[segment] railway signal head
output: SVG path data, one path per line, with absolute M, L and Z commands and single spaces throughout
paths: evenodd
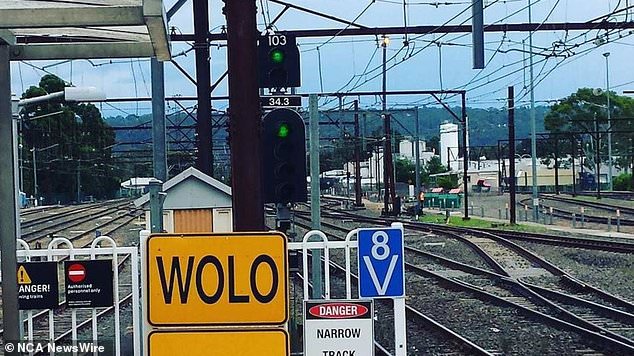
M 259 87 L 264 88 L 276 88 L 299 87 L 301 83 L 300 76 L 300 72 L 299 51 L 295 41 L 295 37 L 284 34 L 276 34 L 260 37 L 258 47 L 258 75 Z
M 262 157 L 262 172 L 264 199 L 265 203 L 282 203 L 303 202 L 307 201 L 306 162 L 305 143 L 305 129 L 303 120 L 295 111 L 283 108 L 271 111 L 263 118 Z

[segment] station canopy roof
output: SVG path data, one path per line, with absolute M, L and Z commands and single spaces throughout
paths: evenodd
M 155 57 L 162 62 L 170 59 L 170 48 L 166 17 L 162 0 L 0 0 L 0 43 L 5 42 L 11 46 L 11 60 L 78 59 Z

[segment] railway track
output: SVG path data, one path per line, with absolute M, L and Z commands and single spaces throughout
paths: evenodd
M 578 203 L 575 201 L 574 205 L 580 205 L 590 207 L 594 209 L 609 210 L 613 213 L 611 214 L 602 216 L 593 214 L 589 211 L 586 211 L 583 215 L 583 221 L 586 223 L 594 223 L 603 225 L 612 224 L 616 224 L 616 207 L 609 207 L 605 206 L 601 207 L 590 205 L 583 203 Z M 539 205 L 545 209 L 552 210 L 553 217 L 565 220 L 572 220 L 574 213 L 576 221 L 581 221 L 581 215 L 580 211 L 574 211 L 544 204 Z M 634 226 L 634 218 L 629 218 L 621 216 L 619 219 L 621 226 Z M 529 197 L 519 202 L 530 209 L 533 209 Z M 586 202 L 589 204 L 596 204 L 592 202 Z M 558 200 L 559 202 L 563 202 L 563 200 Z M 549 200 L 556 200 L 554 199 L 546 199 Z
M 419 328 L 409 328 L 409 333 L 408 338 L 409 342 L 408 346 L 410 354 L 416 354 L 421 351 L 424 354 L 453 354 L 476 355 L 493 355 L 493 353 L 484 349 L 428 316 L 424 313 L 408 304 L 406 311 L 408 320 L 414 321 Z M 341 285 L 345 284 L 343 275 L 346 269 L 332 260 L 337 256 L 331 252 L 331 257 L 330 266 L 334 273 L 338 273 L 341 280 Z M 310 230 L 310 225 L 297 222 L 295 224 L 305 230 Z M 376 302 L 383 308 L 391 308 L 391 306 L 385 305 L 383 301 L 377 300 Z M 352 284 L 357 285 L 357 276 L 352 273 Z M 334 290 L 330 293 L 335 295 L 344 293 Z M 341 238 L 336 235 L 328 234 L 331 238 Z M 392 321 L 389 319 L 385 320 L 381 318 L 387 323 Z M 331 281 L 334 275 L 331 274 Z M 411 334 L 416 332 L 416 336 Z M 352 270 L 355 269 L 353 265 Z
M 572 247 L 593 250 L 598 250 L 610 252 L 625 253 L 629 254 L 634 253 L 634 243 L 611 239 L 590 238 L 582 237 L 574 237 L 558 235 L 549 235 L 537 233 L 498 230 L 482 228 L 477 230 L 496 234 L 505 238 L 512 240 L 517 240 L 550 245 Z M 455 231 L 460 231 L 460 228 L 455 228 Z
M 20 217 L 24 217 L 44 212 L 48 212 L 52 210 L 61 209 L 65 207 L 61 205 L 49 205 L 47 206 L 42 206 L 29 208 L 21 209 L 20 212 Z
M 569 291 L 548 291 L 538 286 L 518 283 L 514 288 L 519 288 L 523 293 L 532 295 L 532 299 L 544 305 L 549 309 L 555 310 L 557 314 L 563 315 L 565 320 L 559 320 L 566 325 L 571 320 L 578 324 L 576 332 L 583 333 L 593 333 L 598 332 L 612 337 L 612 341 L 596 340 L 602 343 L 613 343 L 613 347 L 618 348 L 631 346 L 631 334 L 632 320 L 630 311 L 632 306 L 630 303 L 593 288 L 586 286 L 580 287 L 580 283 L 541 260 L 541 268 L 564 279 L 566 283 L 575 286 L 578 293 L 580 289 L 587 289 L 580 295 L 573 296 Z M 499 274 L 497 283 L 500 283 L 501 278 L 512 278 L 507 270 L 512 267 L 519 267 L 512 265 L 518 256 L 512 257 L 513 253 L 501 250 L 496 257 L 505 262 L 501 264 L 496 262 L 495 258 L 487 257 L 487 262 L 495 272 Z M 582 297 L 588 298 L 588 292 L 596 295 L 607 304 L 612 303 L 628 310 L 624 311 L 611 307 L 586 301 Z M 572 305 L 576 312 L 584 316 L 582 318 L 564 309 L 562 300 Z M 536 263 L 536 256 L 528 256 L 522 252 L 528 267 L 535 269 L 531 264 Z M 377 223 L 377 220 L 364 217 L 360 219 L 367 223 Z M 420 224 L 414 224 L 418 226 L 406 226 L 410 229 L 420 229 Z M 489 255 L 481 247 L 479 253 L 483 256 Z M 557 300 L 558 304 L 546 299 L 545 295 Z M 530 305 L 535 302 L 529 300 L 522 303 L 526 305 Z M 476 285 L 483 281 L 472 277 Z M 341 219 L 342 215 L 339 211 L 334 217 Z M 477 242 L 484 243 L 483 241 L 471 241 L 472 245 L 477 246 Z M 490 234 L 487 232 L 477 232 L 476 234 Z M 411 270 L 415 270 L 415 267 L 407 267 Z M 544 274 L 543 270 L 536 275 Z M 348 217 L 352 214 L 342 214 Z M 383 224 L 386 220 L 380 220 Z M 481 236 L 474 239 L 482 239 Z M 624 331 L 625 335 L 619 334 Z M 490 283 L 487 288 L 491 288 Z M 465 233 L 464 229 L 461 233 Z
M 601 193 L 602 197 L 606 198 L 610 198 L 620 200 L 634 200 L 634 192 L 624 191 L 602 191 Z M 577 192 L 576 195 L 583 196 L 596 196 L 596 192 L 584 191 L 580 192 Z M 561 194 L 572 195 L 571 193 L 566 192 Z
M 623 214 L 631 215 L 634 216 L 634 208 L 623 206 L 619 206 L 596 201 L 588 201 L 555 195 L 548 195 L 542 194 L 539 199 L 571 204 L 598 209 L 604 211 L 615 214 L 617 209 Z
M 21 235 L 22 239 L 28 243 L 33 243 L 37 241 L 48 237 L 60 232 L 80 225 L 86 223 L 92 223 L 101 218 L 109 219 L 110 215 L 115 214 L 129 205 L 129 202 L 117 202 L 109 204 L 103 208 L 92 208 L 82 209 L 78 212 L 73 212 L 67 215 L 64 215 L 62 219 L 58 219 L 43 221 L 39 221 L 35 224 L 23 230 Z
M 49 223 L 53 221 L 62 219 L 69 216 L 76 215 L 80 213 L 88 211 L 92 209 L 103 207 L 103 204 L 96 203 L 86 204 L 74 206 L 55 206 L 37 211 L 28 214 L 20 213 L 21 221 L 21 228 L 25 229 Z M 26 217 L 32 217 L 27 219 Z M 30 216 L 37 215 L 34 217 Z
M 485 228 L 470 229 L 458 227 L 443 226 L 442 228 L 456 232 L 480 231 L 494 234 L 512 240 L 518 240 L 535 243 L 578 248 L 611 252 L 624 253 L 634 253 L 634 242 L 629 242 L 621 240 L 580 237 L 563 236 L 561 235 L 512 231 L 508 230 L 500 230 Z M 327 208 L 331 210 L 324 212 L 324 216 L 342 219 L 353 219 L 358 222 L 372 223 L 376 223 L 377 219 L 347 212 L 343 212 Z M 422 226 L 435 227 L 440 228 L 439 225 L 423 223 L 416 223 L 403 219 L 382 219 L 381 221 L 388 224 L 397 221 L 401 222 L 416 229 Z

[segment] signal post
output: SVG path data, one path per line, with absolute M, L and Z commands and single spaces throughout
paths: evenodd
M 276 208 L 276 230 L 284 232 L 290 229 L 292 220 L 292 203 L 307 202 L 305 128 L 304 120 L 294 109 L 302 106 L 301 97 L 287 94 L 301 85 L 300 64 L 300 56 L 295 37 L 284 33 L 276 33 L 260 37 L 258 45 L 258 80 L 260 89 L 269 89 L 269 95 L 260 98 L 262 108 L 269 111 L 262 120 L 262 188 L 265 203 L 274 203 Z M 291 269 L 298 269 L 297 251 L 288 251 Z M 298 335 L 293 334 L 298 330 L 294 312 L 289 324 L 294 341 L 298 340 Z M 291 346 L 293 350 L 299 349 L 297 342 L 293 342 Z M 320 290 L 317 284 L 315 290 Z
M 277 212 L 276 229 L 283 232 L 290 228 L 292 203 L 307 201 L 306 173 L 305 126 L 301 116 L 291 108 L 301 107 L 301 97 L 285 94 L 287 89 L 301 86 L 300 57 L 295 37 L 284 33 L 277 33 L 260 37 L 258 45 L 258 82 L 260 88 L 269 90 L 272 95 L 261 97 L 261 104 L 263 109 L 274 109 L 265 115 L 262 121 L 262 184 L 264 203 L 275 203 Z

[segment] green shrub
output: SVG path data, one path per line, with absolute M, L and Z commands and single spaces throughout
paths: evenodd
M 619 191 L 631 191 L 632 189 L 632 175 L 628 173 L 623 173 L 618 176 L 614 178 L 613 184 L 614 190 Z

